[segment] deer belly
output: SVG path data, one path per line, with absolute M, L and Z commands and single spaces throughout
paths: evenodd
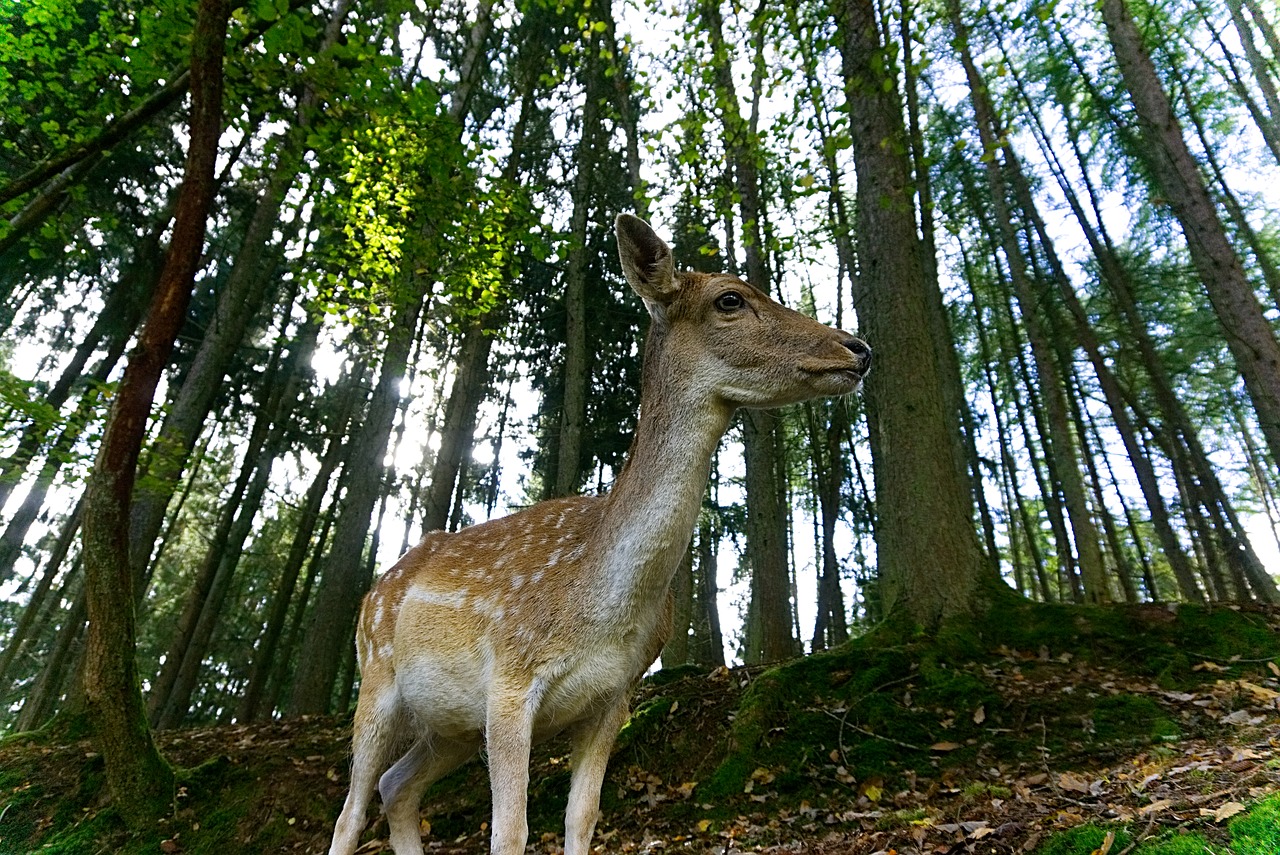
M 484 730 L 488 694 L 485 663 L 467 650 L 449 654 L 430 656 L 410 656 L 396 661 L 396 682 L 400 698 L 411 711 L 416 722 L 427 729 L 450 739 L 476 739 Z

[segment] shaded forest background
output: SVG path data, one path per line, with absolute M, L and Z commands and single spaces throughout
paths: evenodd
M 0 728 L 25 731 L 87 701 L 77 675 L 96 669 L 85 625 L 103 586 L 119 595 L 111 620 L 137 611 L 127 635 L 153 728 L 344 711 L 354 702 L 354 610 L 378 568 L 432 528 L 456 528 L 552 495 L 608 489 L 635 425 L 644 312 L 618 272 L 611 223 L 620 210 L 652 218 L 687 268 L 733 271 L 825 322 L 862 331 L 878 354 L 863 397 L 743 415 L 721 449 L 688 560 L 676 578 L 678 631 L 662 663 L 771 662 L 837 645 L 885 617 L 928 630 L 1001 606 L 1000 580 L 1029 600 L 1066 603 L 1280 601 L 1273 574 L 1280 514 L 1280 236 L 1274 181 L 1280 176 L 1280 12 L 1264 0 L 1048 2 L 683 2 L 383 2 L 115 3 L 5 0 L 0 25 L 0 527 Z M 142 445 L 136 480 L 113 505 L 106 480 L 126 362 L 159 352 L 156 393 L 134 425 Z M 171 354 L 143 347 L 167 307 L 176 339 Z M 128 554 L 112 585 L 94 530 Z M 195 206 L 200 141 L 207 141 L 205 211 Z M 190 302 L 165 302 L 176 282 Z

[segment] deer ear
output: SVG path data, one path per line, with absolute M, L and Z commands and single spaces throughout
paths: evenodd
M 614 222 L 622 270 L 629 284 L 649 304 L 667 305 L 674 299 L 678 291 L 675 279 L 672 253 L 670 248 L 646 222 L 630 214 L 619 214 Z

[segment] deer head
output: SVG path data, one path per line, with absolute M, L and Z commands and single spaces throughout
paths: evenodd
M 856 390 L 870 365 L 871 349 L 857 337 L 828 327 L 778 303 L 752 285 L 730 274 L 675 273 L 670 248 L 640 219 L 625 213 L 617 217 L 616 226 L 622 270 L 632 288 L 642 297 L 654 322 L 649 341 L 665 339 L 664 345 L 695 372 L 693 392 L 733 407 L 774 407 L 826 395 L 842 395 Z

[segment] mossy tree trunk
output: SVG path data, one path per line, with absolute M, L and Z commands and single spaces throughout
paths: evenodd
M 858 270 L 855 299 L 865 336 L 877 353 L 877 367 L 865 383 L 875 475 L 877 556 L 887 614 L 931 631 L 949 621 L 974 616 L 998 589 L 995 577 L 988 574 L 975 529 L 968 485 L 962 481 L 963 464 L 955 459 L 959 444 L 947 429 L 956 422 L 948 413 L 940 387 L 945 380 L 932 339 L 927 276 L 913 209 L 906 141 L 894 62 L 881 37 L 872 0 L 844 0 L 836 6 L 839 46 L 854 148 L 858 199 Z
M 107 782 L 115 806 L 130 828 L 150 828 L 169 809 L 173 795 L 174 773 L 154 745 L 146 718 L 136 665 L 136 621 L 133 576 L 129 560 L 128 518 L 138 458 L 154 393 L 185 315 L 204 240 L 207 213 L 214 194 L 214 168 L 221 128 L 224 50 L 230 5 L 226 0 L 200 0 L 192 46 L 190 145 L 168 255 L 144 326 L 121 381 L 87 487 L 83 531 L 83 551 L 86 573 L 86 601 L 89 623 L 83 675 L 87 714 L 105 765 Z

